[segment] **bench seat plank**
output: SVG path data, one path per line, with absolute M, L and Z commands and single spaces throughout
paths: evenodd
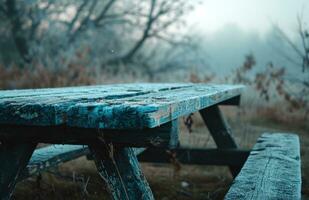
M 296 199 L 301 199 L 301 179 L 300 156 L 300 148 L 298 136 L 293 134 L 281 134 L 263 134 L 258 140 L 241 171 L 234 181 L 225 198 L 226 200 L 243 199 Z
M 90 151 L 86 145 L 51 145 L 49 146 L 40 148 L 35 150 L 26 168 L 23 172 L 20 178 L 21 179 L 23 179 L 43 171 L 45 171 L 53 167 L 55 167 L 59 164 L 70 161 L 85 155 L 89 154 Z
M 239 96 L 244 88 L 243 86 L 227 85 L 195 84 L 124 84 L 122 85 L 111 85 L 50 89 L 22 90 L 4 91 L 0 91 L 0 124 L 7 124 L 41 126 L 46 126 L 65 125 L 71 127 L 111 129 L 132 129 L 153 128 L 177 118 L 204 108 L 230 99 Z
M 49 169 L 57 166 L 62 163 L 64 163 L 78 158 L 84 156 L 89 155 L 90 151 L 87 145 L 51 145 L 49 146 L 43 147 L 35 150 L 32 155 L 26 168 L 23 172 L 19 178 L 21 180 Z M 142 153 L 145 149 L 146 148 L 133 148 L 135 155 L 138 155 Z

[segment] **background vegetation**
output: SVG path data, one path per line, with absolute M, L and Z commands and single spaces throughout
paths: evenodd
M 303 194 L 308 195 L 309 189 L 308 158 L 309 102 L 309 30 L 302 14 L 295 17 L 298 37 L 293 39 L 278 26 L 274 25 L 271 31 L 263 38 L 257 35 L 245 33 L 234 26 L 227 26 L 212 38 L 208 38 L 198 32 L 190 31 L 186 17 L 203 2 L 179 0 L 74 0 L 64 0 L 60 1 L 50 0 L 0 0 L 0 89 L 33 88 L 125 82 L 206 82 L 244 84 L 249 88 L 244 95 L 241 107 L 237 110 L 225 110 L 229 120 L 235 130 L 235 134 L 242 146 L 251 147 L 261 130 L 286 130 L 300 133 L 302 144 L 303 176 Z M 157 176 L 151 176 L 153 169 L 151 165 L 143 165 L 157 196 L 164 198 L 198 198 L 221 199 L 231 179 L 227 171 L 219 168 L 196 168 L 196 174 L 205 174 L 205 180 L 197 181 L 199 175 L 188 177 L 185 172 L 193 170 L 189 167 L 184 167 L 179 178 L 169 175 L 174 173 L 174 169 L 159 168 Z M 55 185 L 53 190 L 47 190 L 52 194 L 60 192 L 55 198 L 65 197 L 65 191 L 71 194 L 76 190 L 80 191 L 80 187 L 75 185 L 57 186 L 58 182 L 48 182 Z M 200 125 L 199 118 L 195 117 L 194 134 L 189 139 L 184 136 L 184 141 L 190 140 L 189 145 L 196 145 L 199 136 L 209 141 L 208 135 L 201 136 L 200 132 L 206 131 Z M 96 192 L 101 191 L 95 186 L 89 186 L 89 192 L 74 193 L 79 197 L 95 197 Z M 19 187 L 17 193 L 24 197 L 29 189 L 29 183 Z M 91 177 L 93 166 L 88 169 L 74 169 L 74 171 L 87 174 Z M 172 186 L 170 190 L 160 187 L 163 181 Z M 184 189 L 180 184 L 185 181 L 190 183 L 190 187 Z M 43 198 L 35 193 L 31 193 L 29 198 L 35 197 Z M 208 181 L 213 185 L 203 185 Z M 201 146 L 212 145 L 207 142 Z M 200 188 L 209 187 L 206 191 Z M 181 131 L 186 132 L 185 128 Z

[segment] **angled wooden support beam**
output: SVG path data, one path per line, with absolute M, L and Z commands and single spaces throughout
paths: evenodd
M 237 145 L 232 136 L 232 133 L 219 108 L 218 105 L 214 105 L 199 111 L 206 125 L 216 144 L 219 149 L 237 149 Z M 230 166 L 230 168 L 231 172 L 234 177 L 238 174 L 241 168 L 232 166 Z
M 238 167 L 242 167 L 246 160 L 250 152 L 249 150 L 227 149 L 213 149 L 183 148 L 176 148 L 178 149 L 169 150 L 158 148 L 149 148 L 137 156 L 140 162 L 163 163 L 170 163 L 173 159 L 177 159 L 181 164 L 206 165 L 226 165 Z
M 154 199 L 152 192 L 141 170 L 137 159 L 134 150 L 131 148 L 123 148 L 114 146 L 110 143 L 107 143 L 103 140 L 99 140 L 94 143 L 89 144 L 90 149 L 93 154 L 94 158 L 98 171 L 100 175 L 107 185 L 110 193 L 113 199 L 118 200 L 136 200 L 134 199 L 149 200 Z
M 6 199 L 10 199 L 16 184 L 19 176 L 26 166 L 36 146 L 36 143 L 23 143 L 13 142 L 1 141 L 0 150 L 0 199 L 2 200 Z

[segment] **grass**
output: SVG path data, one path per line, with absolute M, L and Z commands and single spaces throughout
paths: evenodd
M 227 167 L 217 166 L 204 166 L 184 165 L 178 170 L 171 164 L 157 164 L 141 163 L 142 168 L 152 189 L 156 199 L 168 200 L 169 199 L 181 199 L 185 200 L 190 199 L 222 199 L 230 186 L 232 179 Z M 96 172 L 94 163 L 85 158 L 81 158 L 62 165 L 57 169 L 49 173 L 43 173 L 39 185 L 36 177 L 32 177 L 18 184 L 13 199 L 73 199 L 77 200 L 82 199 L 109 199 L 105 186 L 103 182 Z M 228 121 L 234 133 L 235 138 L 238 144 L 244 148 L 251 148 L 261 133 L 266 132 L 296 132 L 300 135 L 301 146 L 302 168 L 302 178 L 303 182 L 302 189 L 302 193 L 303 199 L 309 199 L 309 137 L 308 130 L 296 127 L 292 127 L 288 124 L 279 124 L 271 120 L 263 121 L 260 116 L 249 116 L 237 118 L 234 116 L 235 110 L 226 109 L 225 112 L 228 116 Z M 193 116 L 193 133 L 188 133 L 187 129 L 182 124 L 180 138 L 183 146 L 208 147 L 215 147 L 214 142 L 197 114 Z M 232 119 L 242 119 L 237 121 Z

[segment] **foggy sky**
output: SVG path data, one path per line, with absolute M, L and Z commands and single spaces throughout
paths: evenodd
M 301 15 L 304 21 L 309 22 L 309 0 L 213 0 L 201 0 L 202 4 L 196 7 L 194 11 L 187 17 L 188 27 L 188 32 L 199 37 L 200 43 L 207 57 L 208 66 L 207 70 L 212 71 L 218 74 L 227 73 L 241 65 L 244 61 L 245 55 L 252 54 L 255 56 L 258 69 L 265 68 L 269 62 L 279 67 L 284 66 L 292 72 L 299 72 L 299 66 L 296 66 L 284 59 L 279 51 L 280 50 L 292 57 L 296 56 L 294 52 L 285 44 L 276 37 L 273 29 L 274 25 L 278 25 L 292 40 L 297 42 L 299 36 L 297 33 L 297 15 Z M 306 28 L 309 28 L 308 23 Z
M 296 19 L 297 15 L 303 13 L 304 20 L 309 21 L 309 0 L 232 0 L 201 0 L 202 4 L 196 7 L 196 8 L 187 18 L 191 31 L 192 27 L 197 30 L 212 34 L 221 29 L 228 24 L 236 25 L 244 31 L 249 32 L 257 32 L 262 35 L 268 32 L 273 24 L 277 24 L 283 29 L 291 35 L 295 34 L 297 28 Z

